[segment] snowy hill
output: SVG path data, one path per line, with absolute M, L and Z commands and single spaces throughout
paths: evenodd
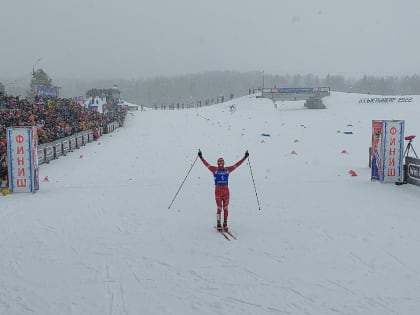
M 333 93 L 324 100 L 327 110 L 304 110 L 303 103 L 278 102 L 247 96 L 226 103 L 195 109 L 165 111 L 149 109 L 129 114 L 124 127 L 77 151 L 40 167 L 41 177 L 49 176 L 36 194 L 13 194 L 0 198 L 0 314 L 195 314 L 379 314 L 417 314 L 420 307 L 420 240 L 418 231 L 420 223 L 420 186 L 371 183 L 368 162 L 372 119 L 405 119 L 407 134 L 420 134 L 420 99 L 413 95 L 410 102 L 360 102 L 375 96 L 340 93 Z M 212 174 L 196 158 L 198 148 L 212 165 L 221 155 L 230 166 L 249 149 L 250 159 L 230 175 L 229 225 L 237 240 L 227 241 L 212 228 L 217 218 Z M 170 209 L 170 203 L 187 174 L 189 174 Z M 355 171 L 358 176 L 349 176 L 349 170 Z

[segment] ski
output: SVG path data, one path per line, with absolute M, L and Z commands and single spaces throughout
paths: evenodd
M 215 230 L 222 235 L 223 235 L 226 240 L 230 241 L 230 239 L 226 233 L 225 235 L 225 232 L 221 230 L 218 230 L 216 226 L 214 226 Z
M 225 233 L 232 237 L 233 239 L 237 240 L 236 236 L 234 235 L 228 230 L 229 231 L 224 231 L 224 233 Z

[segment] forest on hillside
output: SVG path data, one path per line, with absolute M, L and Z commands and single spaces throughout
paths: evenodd
M 415 95 L 420 94 L 420 75 L 379 77 L 366 75 L 360 78 L 347 78 L 341 75 L 327 75 L 323 78 L 313 74 L 300 75 L 302 74 L 288 75 L 271 74 L 260 71 L 247 72 L 231 71 L 213 71 L 167 77 L 142 78 L 129 80 L 121 79 L 106 79 L 98 81 L 63 78 L 52 78 L 53 84 L 60 87 L 60 97 L 85 96 L 86 91 L 95 88 L 108 88 L 117 85 L 123 99 L 129 102 L 146 106 L 151 106 L 164 104 L 191 103 L 208 99 L 216 99 L 222 95 L 225 99 L 242 96 L 262 87 L 314 87 L 325 86 L 330 87 L 332 91 L 382 95 Z M 13 95 L 19 94 L 24 95 L 23 90 L 29 90 L 29 83 L 25 88 L 20 85 L 8 86 L 0 83 L 0 91 Z

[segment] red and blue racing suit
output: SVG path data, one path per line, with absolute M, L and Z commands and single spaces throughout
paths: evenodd
M 210 165 L 204 158 L 200 158 L 203 163 L 212 173 L 214 177 L 215 187 L 215 197 L 217 208 L 217 215 L 220 219 L 222 210 L 223 210 L 223 215 L 225 223 L 228 218 L 228 213 L 229 197 L 230 197 L 228 185 L 229 174 L 242 164 L 245 160 L 245 157 L 244 157 L 233 165 L 226 167 L 218 167 Z

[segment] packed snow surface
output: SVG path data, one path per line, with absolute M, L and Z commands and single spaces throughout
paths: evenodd
M 34 194 L 12 194 L 0 197 L 0 314 L 72 315 L 77 314 L 192 314 L 312 314 L 415 315 L 420 310 L 420 186 L 371 183 L 368 163 L 373 119 L 405 119 L 405 134 L 420 134 L 420 97 L 412 96 L 410 102 L 366 103 L 358 101 L 375 96 L 341 93 L 333 93 L 323 100 L 327 108 L 322 110 L 305 109 L 302 102 L 275 102 L 250 95 L 224 103 L 201 108 L 168 111 L 151 109 L 130 112 L 123 127 L 59 159 L 40 166 L 40 190 Z M 222 156 L 228 165 L 234 164 L 249 150 L 250 158 L 229 176 L 230 190 L 229 225 L 237 240 L 228 241 L 215 231 L 216 209 L 212 175 L 197 158 L 198 148 L 212 165 Z

